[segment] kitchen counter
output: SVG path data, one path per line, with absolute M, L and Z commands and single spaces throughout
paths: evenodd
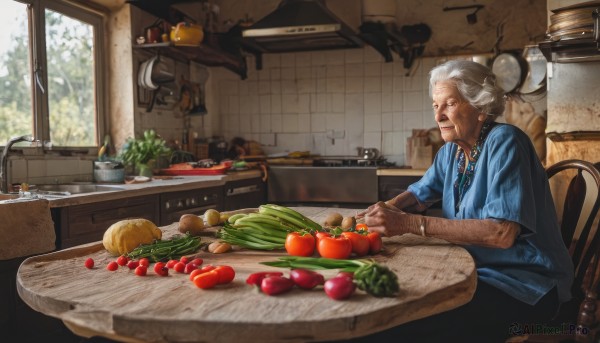
M 426 171 L 425 169 L 421 169 L 399 168 L 380 168 L 378 169 L 377 170 L 377 175 L 380 176 L 423 176 Z
M 171 192 L 205 188 L 217 186 L 223 186 L 227 182 L 247 179 L 261 177 L 262 173 L 258 170 L 249 170 L 233 172 L 222 175 L 200 176 L 175 176 L 171 179 L 154 179 L 148 182 L 129 184 L 111 184 L 121 189 L 113 191 L 91 192 L 87 193 L 75 194 L 59 198 L 48 199 L 50 203 L 51 208 L 63 207 L 93 203 L 103 201 L 107 201 L 147 195 L 157 194 L 165 192 Z

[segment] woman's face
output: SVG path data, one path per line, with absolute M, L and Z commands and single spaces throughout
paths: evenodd
M 485 116 L 480 116 L 480 112 L 463 99 L 454 83 L 449 81 L 443 81 L 435 84 L 432 94 L 433 106 L 436 121 L 441 131 L 441 135 L 445 142 L 453 142 L 461 146 L 464 150 L 469 151 L 476 142 L 479 136 Z

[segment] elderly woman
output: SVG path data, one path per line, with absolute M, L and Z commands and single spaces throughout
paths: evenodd
M 421 180 L 410 186 L 407 191 L 384 203 L 380 202 L 371 206 L 361 214 L 370 230 L 389 236 L 409 233 L 442 239 L 465 247 L 475 260 L 478 274 L 478 286 L 472 302 L 452 311 L 401 326 L 380 334 L 380 338 L 395 340 L 403 337 L 412 342 L 425 341 L 476 341 L 483 342 L 502 341 L 511 334 L 519 333 L 523 325 L 542 324 L 556 313 L 560 303 L 569 300 L 573 274 L 573 267 L 568 253 L 562 241 L 546 174 L 527 135 L 516 127 L 495 122 L 495 118 L 504 111 L 503 91 L 496 85 L 495 75 L 486 67 L 475 62 L 455 60 L 435 67 L 430 73 L 430 90 L 435 118 L 445 144 L 438 152 L 433 163 Z M 416 214 L 441 199 L 443 217 L 430 217 Z

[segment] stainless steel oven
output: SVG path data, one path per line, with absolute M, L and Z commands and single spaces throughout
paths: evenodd
M 270 166 L 267 184 L 268 202 L 291 206 L 323 206 L 332 207 L 363 208 L 376 202 L 378 198 L 378 184 L 377 167 L 373 166 Z

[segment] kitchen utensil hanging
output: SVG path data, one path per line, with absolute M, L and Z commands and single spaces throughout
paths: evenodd
M 496 75 L 498 86 L 503 89 L 506 93 L 510 93 L 517 89 L 522 84 L 527 72 L 527 64 L 519 54 L 510 52 L 503 52 L 496 56 L 492 64 L 492 72 Z
M 523 56 L 527 64 L 527 73 L 523 82 L 519 88 L 519 92 L 522 94 L 531 94 L 536 92 L 545 86 L 545 82 L 547 67 L 547 61 L 542 52 L 537 45 L 529 45 L 524 47 Z
M 140 65 L 140 69 L 138 73 L 138 84 L 144 89 L 152 91 L 151 98 L 146 109 L 146 112 L 151 112 L 156 101 L 156 97 L 162 85 L 174 82 L 175 77 L 174 76 L 174 62 L 172 63 L 156 54 Z

